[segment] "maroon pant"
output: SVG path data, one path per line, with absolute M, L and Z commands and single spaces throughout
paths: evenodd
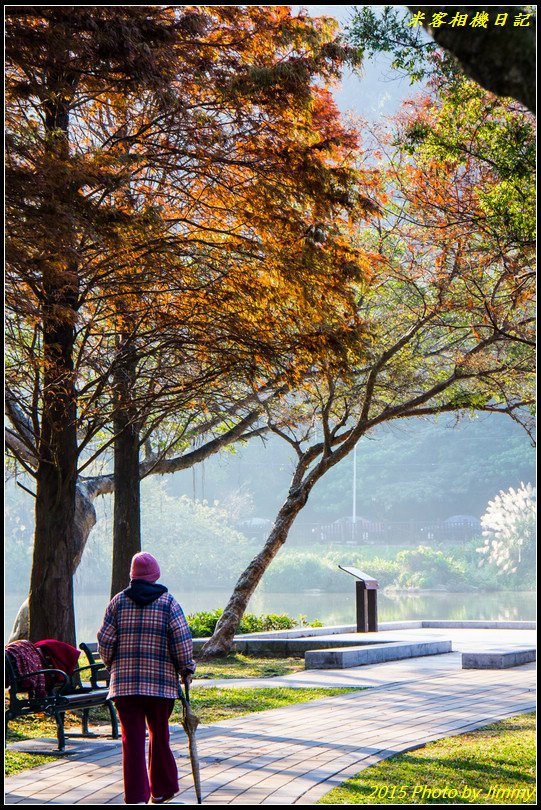
M 169 742 L 169 719 L 174 706 L 174 699 L 138 695 L 114 698 L 122 729 L 122 756 L 125 800 L 127 804 L 149 801 L 151 795 L 155 797 L 170 796 L 179 791 L 177 766 Z M 146 724 L 149 730 L 149 772 L 147 772 L 145 752 L 145 734 Z

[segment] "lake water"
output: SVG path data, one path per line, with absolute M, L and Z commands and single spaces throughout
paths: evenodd
M 455 620 L 483 620 L 534 621 L 536 616 L 536 595 L 532 592 L 450 593 L 388 594 L 380 592 L 378 596 L 378 618 L 380 622 L 388 621 L 426 619 Z M 355 596 L 353 588 L 345 592 L 331 593 L 310 591 L 290 593 L 256 593 L 249 604 L 248 611 L 255 614 L 272 613 L 286 613 L 293 617 L 304 615 L 309 621 L 318 619 L 326 625 L 355 624 Z M 76 591 L 75 605 L 77 634 L 78 640 L 93 640 L 101 623 L 109 594 L 81 593 Z M 192 592 L 174 593 L 186 614 L 225 607 L 231 592 L 213 590 Z M 5 641 L 9 636 L 17 611 L 25 595 L 7 593 L 5 597 Z

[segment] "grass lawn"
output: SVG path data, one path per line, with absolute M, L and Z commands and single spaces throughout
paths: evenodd
M 235 653 L 221 658 L 217 658 L 209 662 L 197 662 L 197 668 L 194 681 L 194 687 L 199 679 L 223 679 L 282 676 L 299 671 L 304 670 L 304 656 L 300 657 L 274 658 L 269 656 L 265 657 L 258 657 L 250 656 L 239 653 Z
M 469 733 L 439 740 L 414 751 L 396 756 L 368 768 L 325 795 L 318 804 L 535 804 L 535 754 L 536 750 L 535 713 L 510 718 Z
M 4 770 L 6 778 L 7 777 L 38 766 L 45 764 L 53 759 L 60 758 L 50 755 L 38 755 L 19 752 L 6 751 L 4 756 L 5 760 Z

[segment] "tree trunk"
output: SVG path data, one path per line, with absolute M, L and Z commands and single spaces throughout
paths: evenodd
M 52 638 L 75 644 L 75 628 L 73 602 L 73 578 L 75 501 L 78 451 L 76 427 L 76 394 L 73 369 L 74 328 L 73 322 L 75 290 L 74 283 L 75 272 L 61 272 L 43 281 L 46 300 L 44 308 L 43 339 L 44 372 L 43 377 L 43 405 L 37 475 L 35 540 L 29 598 L 30 641 Z
M 76 505 L 74 525 L 74 555 L 72 561 L 71 577 L 73 576 L 80 562 L 90 532 L 96 522 L 96 513 L 90 495 L 83 484 L 78 484 L 76 492 Z M 8 642 L 21 639 L 29 639 L 29 599 L 27 598 L 20 607 L 14 622 Z
M 44 194 L 44 210 L 47 214 L 47 247 L 37 268 L 41 280 L 42 380 L 42 408 L 39 434 L 35 518 L 35 539 L 29 598 L 29 635 L 31 642 L 49 637 L 75 644 L 75 625 L 73 599 L 74 526 L 78 452 L 77 429 L 77 397 L 74 368 L 75 331 L 78 303 L 79 270 L 76 255 L 72 203 L 75 189 L 71 187 L 63 172 L 56 168 L 50 172 Z M 69 116 L 73 79 L 66 70 L 70 55 L 60 47 L 57 52 L 49 54 L 51 65 L 47 77 L 49 94 L 44 104 L 45 144 L 53 166 L 64 166 L 69 160 Z
M 200 656 L 201 660 L 227 655 L 233 647 L 233 639 L 252 595 L 268 567 L 286 540 L 290 529 L 297 515 L 304 506 L 314 482 L 308 480 L 300 487 L 290 489 L 288 496 L 281 508 L 263 549 L 250 563 L 238 580 L 232 595 L 216 626 L 213 636 L 204 644 Z
M 309 494 L 319 479 L 351 451 L 365 430 L 365 424 L 362 416 L 355 427 L 342 442 L 339 448 L 333 452 L 323 446 L 314 445 L 300 457 L 287 498 L 281 508 L 264 548 L 252 561 L 238 580 L 232 595 L 216 626 L 213 636 L 203 645 L 200 658 L 203 660 L 225 655 L 232 651 L 234 637 L 250 598 L 266 570 L 287 538 L 290 529 L 295 519 L 307 502 Z M 319 454 L 321 459 L 307 472 Z
M 113 553 L 111 597 L 125 588 L 129 583 L 130 564 L 133 555 L 141 550 L 140 491 L 139 450 L 139 432 L 137 416 L 132 400 L 136 379 L 137 356 L 128 339 L 123 341 L 120 351 L 120 360 L 115 375 L 115 404 L 114 427 L 115 434 L 114 453 L 114 482 Z

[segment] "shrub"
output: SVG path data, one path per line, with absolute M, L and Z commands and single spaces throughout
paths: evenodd
M 396 561 L 401 571 L 396 580 L 396 585 L 400 587 L 441 588 L 452 591 L 460 591 L 471 587 L 471 583 L 468 578 L 465 566 L 441 551 L 424 546 L 420 546 L 415 549 L 398 552 Z
M 318 589 L 329 591 L 339 591 L 343 589 L 343 579 L 336 565 L 329 560 L 311 552 L 293 551 L 279 556 L 270 565 L 263 578 L 263 583 L 266 590 L 282 592 L 289 592 L 293 590 Z
M 308 624 L 305 616 L 301 615 L 296 620 L 286 614 L 270 614 L 258 616 L 254 614 L 245 613 L 238 628 L 238 634 L 290 629 L 301 626 L 319 627 L 323 624 L 317 620 Z M 198 638 L 211 637 L 219 619 L 223 612 L 222 608 L 211 611 L 201 611 L 187 616 L 186 618 L 193 637 Z
M 241 621 L 239 628 L 239 633 L 247 633 L 260 632 L 274 630 L 291 629 L 296 626 L 296 621 L 285 614 L 269 614 L 262 616 L 257 616 L 253 614 L 246 613 Z
M 375 578 L 378 582 L 380 588 L 384 588 L 393 583 L 400 573 L 400 564 L 396 561 L 390 561 L 381 559 L 377 557 L 370 561 L 360 560 L 354 564 L 367 574 Z
M 348 589 L 347 576 L 337 566 L 345 562 L 349 565 L 356 567 L 378 580 L 379 586 L 383 588 L 393 583 L 400 573 L 401 569 L 397 561 L 383 559 L 376 557 L 368 561 L 365 555 L 361 555 L 353 550 L 348 550 L 346 558 L 345 552 L 321 550 L 321 553 L 306 551 L 286 551 L 271 564 L 263 579 L 264 587 L 270 591 L 290 591 L 294 589 L 304 590 L 308 588 L 320 589 L 329 592 L 340 592 Z
M 194 614 L 187 615 L 186 618 L 189 627 L 193 637 L 197 638 L 208 637 L 212 636 L 213 633 L 218 620 L 222 614 L 224 610 L 218 609 L 214 611 L 201 611 Z

